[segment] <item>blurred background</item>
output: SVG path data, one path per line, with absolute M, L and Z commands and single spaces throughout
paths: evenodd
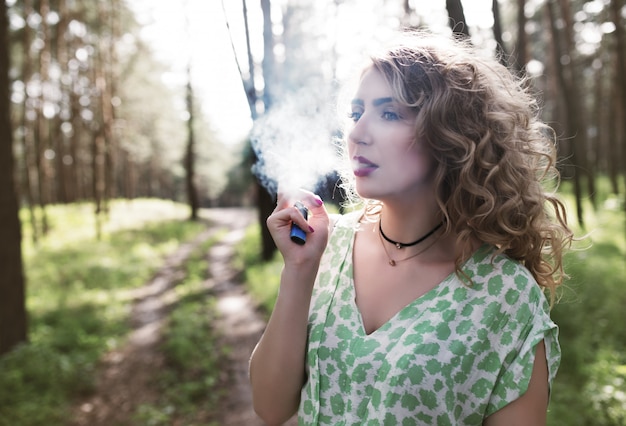
M 133 294 L 163 266 L 164 259 L 208 229 L 213 231 L 184 262 L 184 279 L 177 280 L 178 303 L 170 311 L 159 349 L 166 361 L 154 387 L 160 391 L 152 402 L 129 408 L 129 424 L 213 424 L 220 393 L 220 361 L 227 351 L 210 338 L 215 311 L 207 284 L 206 254 L 221 232 L 220 218 L 241 210 L 253 213 L 232 262 L 241 272 L 239 277 L 266 316 L 272 309 L 280 268 L 275 248 L 262 223 L 274 206 L 275 181 L 263 167 L 267 146 L 257 130 L 269 127 L 276 134 L 287 127 L 290 131 L 270 139 L 270 148 L 284 152 L 332 145 L 340 130 L 331 119 L 342 88 L 362 62 L 364 54 L 403 28 L 421 28 L 465 38 L 527 79 L 540 100 L 542 117 L 556 129 L 562 182 L 558 192 L 568 206 L 569 219 L 580 239 L 565 260 L 569 276 L 552 315 L 560 327 L 564 359 L 552 393 L 549 425 L 626 425 L 626 4 L 624 0 L 182 0 L 7 0 L 2 6 L 0 29 L 4 38 L 0 53 L 0 129 L 3 142 L 0 154 L 0 380 L 0 425 L 77 424 L 75 407 L 95 391 L 101 359 L 124 345 L 132 326 Z M 311 186 L 339 211 L 342 199 L 333 171 L 324 170 L 316 175 L 317 184 Z M 312 137 L 312 127 L 324 124 L 327 137 Z

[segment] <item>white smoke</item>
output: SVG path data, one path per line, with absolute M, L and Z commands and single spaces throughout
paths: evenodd
M 314 91 L 310 89 L 303 89 L 280 100 L 261 118 L 255 123 L 251 136 L 252 147 L 257 157 L 257 161 L 252 168 L 252 172 L 271 195 L 275 196 L 278 190 L 288 195 L 296 193 L 299 188 L 315 192 L 320 181 L 337 169 L 339 161 L 337 134 L 340 128 L 337 113 L 331 98 L 327 96 L 324 90 Z

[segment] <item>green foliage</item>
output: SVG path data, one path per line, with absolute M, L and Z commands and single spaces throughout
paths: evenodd
M 129 331 L 127 322 L 132 290 L 147 281 L 166 255 L 176 249 L 179 243 L 194 236 L 204 225 L 180 220 L 186 216 L 186 207 L 154 200 L 139 200 L 132 202 L 116 202 L 112 204 L 110 218 L 100 241 L 96 241 L 93 214 L 89 205 L 49 206 L 49 216 L 52 227 L 49 236 L 36 247 L 25 241 L 24 248 L 25 269 L 27 280 L 27 302 L 30 318 L 30 342 L 16 349 L 0 359 L 0 425 L 64 425 L 69 404 L 72 399 L 93 389 L 93 372 L 97 361 L 105 352 L 117 346 Z M 25 223 L 25 233 L 31 232 Z
M 279 253 L 275 254 L 274 259 L 270 262 L 263 262 L 260 256 L 261 250 L 261 240 L 260 225 L 256 223 L 247 228 L 245 236 L 236 248 L 235 261 L 235 267 L 240 270 L 244 271 L 244 280 L 248 290 L 254 299 L 258 302 L 265 312 L 269 314 L 272 310 L 275 302 L 280 282 L 280 275 L 282 268 L 282 259 Z
M 177 196 L 179 201 L 183 201 L 185 172 L 182 160 L 185 154 L 188 137 L 187 119 L 188 111 L 182 109 L 184 88 L 164 84 L 162 75 L 168 71 L 168 66 L 154 59 L 151 52 L 142 44 L 138 44 L 121 80 L 119 86 L 120 96 L 124 101 L 118 109 L 118 114 L 125 119 L 120 140 L 121 145 L 135 163 L 134 166 L 148 174 L 155 173 L 151 168 L 156 167 L 161 176 L 180 190 L 174 191 L 165 191 L 168 185 L 154 185 L 151 190 L 162 196 Z M 204 205 L 217 199 L 226 186 L 228 172 L 235 165 L 237 153 L 232 147 L 222 143 L 216 135 L 202 110 L 200 99 L 194 99 L 195 108 L 193 114 L 195 148 L 194 157 L 197 192 Z
M 135 421 L 139 424 L 157 426 L 175 424 L 208 424 L 197 417 L 198 412 L 214 411 L 221 392 L 216 387 L 218 381 L 223 352 L 217 349 L 217 336 L 212 327 L 216 316 L 215 299 L 208 294 L 204 284 L 206 277 L 206 260 L 204 256 L 211 241 L 198 249 L 186 264 L 186 278 L 176 286 L 178 301 L 170 314 L 169 322 L 164 332 L 164 341 L 162 347 L 166 357 L 166 367 L 157 379 L 157 385 L 161 391 L 162 397 L 156 405 L 146 404 L 139 407 L 134 416 Z M 201 406 L 203 410 L 197 410 Z
M 598 354 L 596 360 L 589 368 L 589 375 L 590 379 L 584 391 L 584 396 L 589 399 L 593 408 L 594 416 L 588 420 L 593 420 L 596 424 L 611 425 L 617 426 L 626 424 L 626 368 L 624 355 L 607 349 L 602 349 Z
M 605 181 L 601 180 L 598 186 L 602 192 L 598 198 L 603 205 L 595 212 L 587 201 L 584 205 L 586 213 L 584 219 L 588 231 L 577 230 L 579 235 L 589 232 L 589 237 L 577 244 L 577 250 L 567 254 L 567 270 L 571 276 L 560 304 L 556 306 L 553 315 L 561 330 L 561 342 L 563 349 L 563 360 L 555 386 L 551 417 L 553 425 L 612 425 L 623 424 L 626 407 L 623 400 L 626 389 L 621 372 L 626 360 L 624 354 L 626 335 L 623 328 L 623 307 L 626 302 L 626 262 L 626 244 L 623 213 L 620 200 L 603 189 Z M 573 405 L 578 410 L 570 410 Z M 569 204 L 574 205 L 570 197 Z
M 219 202 L 219 198 L 226 198 L 235 199 L 233 204 L 240 205 L 242 197 L 241 193 L 236 194 L 232 193 L 224 194 L 226 190 L 230 190 L 228 186 L 231 174 L 241 168 L 237 163 L 241 148 L 224 144 L 218 139 L 202 112 L 198 111 L 194 119 L 196 129 L 196 145 L 195 154 L 197 182 L 196 182 L 198 193 L 205 204 Z
M 549 425 L 558 426 L 581 426 L 591 424 L 601 426 L 624 425 L 626 417 L 626 384 L 625 380 L 626 350 L 626 330 L 624 326 L 624 307 L 626 303 L 626 242 L 624 224 L 625 219 L 620 200 L 614 196 L 606 193 L 597 199 L 603 204 L 596 212 L 592 209 L 589 202 L 585 203 L 585 220 L 586 230 L 576 229 L 577 236 L 589 234 L 574 245 L 574 250 L 565 255 L 566 269 L 570 277 L 564 288 L 560 303 L 553 310 L 552 316 L 560 328 L 560 341 L 563 353 L 561 366 L 554 385 Z M 569 206 L 573 206 L 573 199 L 565 195 Z
M 63 425 L 68 411 L 68 402 L 71 396 L 91 390 L 93 386 L 92 378 L 93 363 L 88 356 L 77 352 L 71 353 L 63 353 L 55 348 L 34 343 L 22 345 L 0 359 L 0 404 L 3 408 L 0 412 L 0 426 L 23 425 Z
M 251 191 L 254 179 L 251 170 L 251 166 L 254 162 L 254 155 L 249 141 L 245 141 L 243 145 L 235 150 L 239 152 L 239 162 L 232 167 L 225 176 L 227 180 L 226 185 L 220 197 L 220 205 L 226 206 L 233 205 L 237 203 L 241 203 L 245 205 L 253 202 Z

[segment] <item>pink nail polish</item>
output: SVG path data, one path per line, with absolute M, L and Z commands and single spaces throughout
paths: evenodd
M 323 200 L 322 202 L 321 198 L 316 197 L 315 199 L 315 203 L 319 206 L 321 206 L 323 204 Z
M 309 225 L 309 230 L 310 232 L 314 232 L 314 228 L 313 227 Z

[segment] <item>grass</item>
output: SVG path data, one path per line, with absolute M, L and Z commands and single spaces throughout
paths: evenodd
M 626 240 L 625 217 L 621 198 L 604 192 L 598 199 L 601 203 L 595 211 L 588 199 L 583 203 L 585 229 L 575 226 L 577 236 L 584 236 L 565 257 L 566 269 L 571 277 L 564 286 L 560 303 L 553 308 L 552 316 L 560 328 L 560 341 L 563 353 L 560 370 L 554 385 L 549 425 L 560 426 L 580 426 L 591 424 L 602 426 L 626 424 L 626 348 L 626 330 L 624 326 L 624 307 L 626 303 Z M 574 198 L 564 194 L 564 198 L 573 212 Z
M 29 314 L 29 343 L 22 345 L 0 359 L 0 425 L 43 425 L 50 426 L 66 424 L 72 399 L 94 390 L 94 373 L 97 362 L 104 353 L 120 345 L 129 331 L 128 317 L 131 291 L 147 281 L 161 264 L 164 257 L 175 250 L 181 242 L 197 234 L 206 225 L 185 221 L 188 209 L 182 205 L 159 200 L 113 201 L 109 218 L 102 226 L 100 240 L 96 239 L 96 224 L 91 205 L 49 206 L 47 210 L 51 228 L 49 234 L 36 245 L 31 242 L 32 231 L 28 221 L 24 219 L 24 266 L 27 282 L 27 307 Z
M 156 404 L 145 404 L 139 407 L 134 416 L 136 424 L 155 426 L 176 424 L 213 425 L 203 419 L 203 414 L 214 410 L 221 394 L 217 387 L 220 371 L 220 363 L 225 355 L 224 349 L 216 344 L 217 336 L 211 326 L 216 316 L 215 299 L 208 294 L 203 282 L 207 279 L 207 264 L 205 256 L 213 241 L 209 241 L 197 248 L 186 264 L 186 278 L 176 286 L 178 302 L 170 314 L 169 321 L 165 329 L 162 347 L 167 362 L 165 370 L 157 377 L 156 384 L 162 396 Z
M 243 271 L 243 278 L 246 284 L 247 289 L 255 301 L 259 304 L 263 311 L 267 316 L 272 311 L 276 298 L 280 281 L 280 275 L 282 268 L 282 256 L 277 252 L 271 262 L 263 262 L 260 257 L 261 247 L 261 239 L 260 224 L 257 222 L 248 227 L 245 236 L 237 246 L 234 258 L 235 268 Z

